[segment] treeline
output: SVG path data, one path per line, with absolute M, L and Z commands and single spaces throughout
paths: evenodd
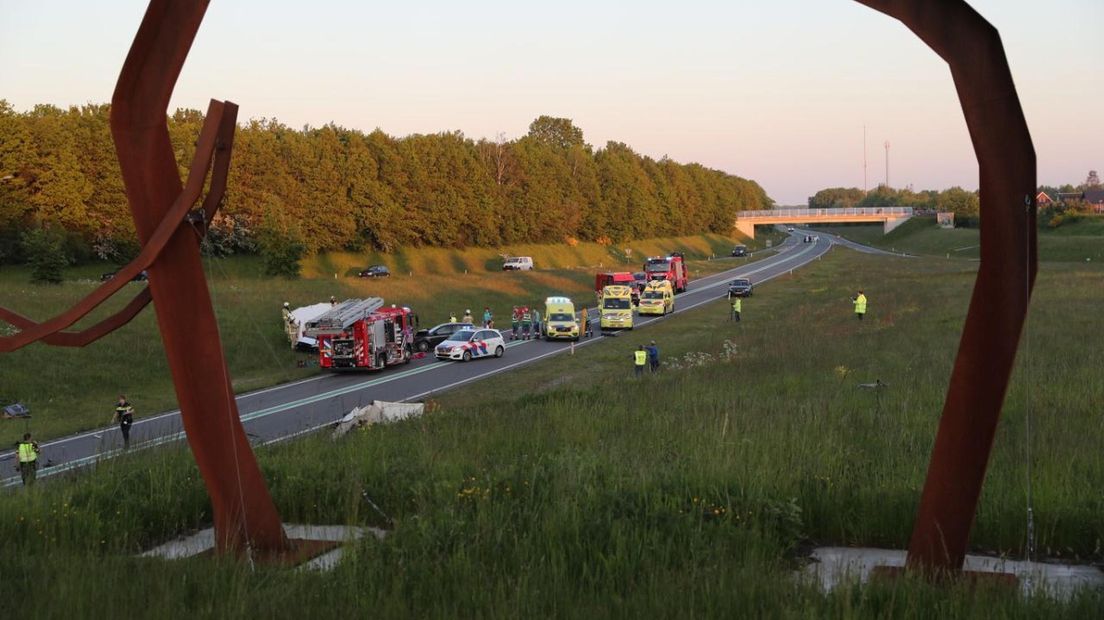
M 977 192 L 955 187 L 943 190 L 928 190 L 914 191 L 910 188 L 896 189 L 881 185 L 867 193 L 857 188 L 829 188 L 821 190 L 807 200 L 809 208 L 854 208 L 901 206 L 923 211 L 953 212 L 956 216 L 956 223 L 965 223 L 976 222 L 980 205 Z
M 730 231 L 738 210 L 769 208 L 773 203 L 757 183 L 698 165 L 646 157 L 617 141 L 595 150 L 569 119 L 541 117 L 533 122 L 527 135 L 512 141 L 471 140 L 457 131 L 395 138 L 378 130 L 368 133 L 331 125 L 295 130 L 274 120 L 252 120 L 239 128 L 235 141 L 230 181 L 221 216 L 211 227 L 209 251 L 222 254 L 288 247 L 306 252 L 372 249 L 388 251 L 407 246 L 482 246 L 521 242 L 557 242 L 569 239 L 609 242 L 648 237 Z M 67 250 L 77 258 L 126 258 L 138 248 L 109 132 L 109 105 L 89 105 L 63 110 L 46 104 L 22 113 L 0 99 L 0 260 L 21 260 L 18 240 L 31 230 L 46 227 L 64 234 Z M 169 132 L 182 175 L 190 162 L 204 115 L 196 110 L 179 110 L 169 118 Z

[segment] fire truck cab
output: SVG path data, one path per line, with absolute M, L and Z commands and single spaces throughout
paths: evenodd
M 675 293 L 680 293 L 686 290 L 688 283 L 688 275 L 681 255 L 672 255 L 664 257 L 651 257 L 647 259 L 643 266 L 649 281 L 660 280 L 666 280 L 670 281 Z
M 350 299 L 334 306 L 331 310 L 307 323 L 304 332 L 318 340 L 320 366 L 324 369 L 335 370 L 381 369 L 387 366 L 408 363 L 413 356 L 413 334 L 416 329 L 417 317 L 409 308 L 395 306 L 383 307 L 383 299 L 376 297 L 365 299 Z

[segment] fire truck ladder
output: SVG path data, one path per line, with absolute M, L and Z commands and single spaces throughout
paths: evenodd
M 304 334 L 310 337 L 316 337 L 321 334 L 338 332 L 346 330 L 356 322 L 367 317 L 384 305 L 384 299 L 377 297 L 362 299 L 350 299 L 338 304 L 328 311 L 315 319 L 308 321 L 304 330 Z

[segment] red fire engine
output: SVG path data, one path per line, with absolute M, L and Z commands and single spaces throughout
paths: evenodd
M 632 273 L 628 272 L 607 272 L 596 274 L 595 285 L 595 292 L 600 301 L 602 290 L 605 286 L 612 285 L 622 285 L 632 287 L 632 301 L 634 305 L 638 304 L 640 291 L 634 286 L 634 277 Z
M 409 308 L 392 306 L 385 309 L 383 299 L 376 297 L 365 299 L 350 299 L 338 304 L 322 315 L 306 323 L 304 334 L 317 339 L 320 358 L 320 366 L 324 369 L 338 370 L 381 369 L 386 366 L 408 363 L 413 355 L 413 334 L 416 328 L 417 318 Z
M 684 292 L 688 284 L 688 276 L 681 256 L 668 256 L 664 257 L 652 257 L 647 259 L 643 266 L 649 280 L 669 280 L 676 293 Z

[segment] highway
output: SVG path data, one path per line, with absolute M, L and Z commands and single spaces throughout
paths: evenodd
M 569 342 L 523 341 L 507 341 L 507 353 L 501 358 L 485 358 L 466 363 L 439 361 L 431 356 L 413 360 L 410 364 L 377 372 L 326 374 L 236 396 L 239 412 L 244 426 L 254 445 L 263 445 L 286 440 L 330 426 L 353 408 L 374 401 L 418 401 L 428 396 L 514 369 L 569 350 Z M 728 282 L 737 277 L 748 277 L 756 285 L 799 268 L 821 257 L 838 241 L 823 233 L 815 243 L 802 243 L 803 230 L 786 239 L 772 256 L 751 262 L 731 258 L 734 268 L 691 281 L 686 292 L 677 296 L 674 313 L 661 317 L 636 317 L 636 328 L 644 328 L 657 321 L 670 320 L 682 313 L 726 296 Z M 91 465 L 98 461 L 121 454 L 122 440 L 118 427 L 112 426 L 41 443 L 39 478 L 47 477 Z M 131 433 L 132 450 L 148 449 L 185 439 L 178 410 L 135 420 Z M 0 479 L 0 485 L 8 488 L 22 483 L 15 469 L 14 450 L 0 455 L 0 472 L 14 474 Z M 580 341 L 575 347 L 598 346 L 606 339 L 596 337 Z M 597 322 L 597 313 L 591 311 L 592 321 Z

